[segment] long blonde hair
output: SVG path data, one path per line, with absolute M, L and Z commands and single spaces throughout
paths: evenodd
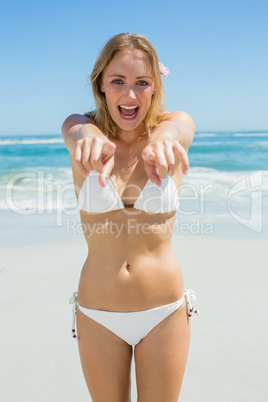
M 99 55 L 93 69 L 90 79 L 96 106 L 96 110 L 87 113 L 84 115 L 94 120 L 99 129 L 106 135 L 111 135 L 116 138 L 116 125 L 110 115 L 106 101 L 105 94 L 101 90 L 101 84 L 103 72 L 118 51 L 133 49 L 138 49 L 145 52 L 151 65 L 152 73 L 152 78 L 157 92 L 152 97 L 151 104 L 143 122 L 147 132 L 150 135 L 152 129 L 163 120 L 165 113 L 162 102 L 162 98 L 164 93 L 164 89 L 161 76 L 159 70 L 159 61 L 157 53 L 155 49 L 149 40 L 143 36 L 138 34 L 120 33 L 109 40 L 105 45 Z

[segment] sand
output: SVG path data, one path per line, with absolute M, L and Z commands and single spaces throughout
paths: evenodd
M 197 296 L 195 306 L 201 311 L 201 315 L 192 317 L 192 330 L 190 351 L 180 398 L 180 402 L 253 402 L 267 401 L 268 385 L 268 330 L 266 306 L 267 299 L 268 259 L 268 239 L 234 239 L 199 236 L 173 235 L 172 245 L 183 270 L 185 287 L 194 289 Z M 69 298 L 77 288 L 81 268 L 87 253 L 85 241 L 79 236 L 65 241 L 63 237 L 49 236 L 39 241 L 31 239 L 0 246 L 0 315 L 1 319 L 0 352 L 0 402 L 87 402 L 91 400 L 87 390 L 80 365 L 77 342 L 71 338 L 71 306 L 68 302 Z M 137 400 L 134 366 L 133 361 L 132 372 L 132 402 Z

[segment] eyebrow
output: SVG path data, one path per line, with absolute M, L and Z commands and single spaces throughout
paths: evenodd
M 119 74 L 112 74 L 114 75 L 110 75 L 109 78 L 114 77 L 126 78 L 126 76 Z M 143 75 L 145 76 L 140 76 L 136 77 L 136 79 L 140 79 L 144 78 L 151 79 L 153 78 L 151 76 L 147 76 Z

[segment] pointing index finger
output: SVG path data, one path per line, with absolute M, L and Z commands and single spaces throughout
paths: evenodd
M 173 152 L 178 155 L 180 156 L 182 167 L 182 171 L 185 175 L 188 173 L 189 165 L 188 153 L 186 151 L 180 143 L 176 142 L 173 146 Z

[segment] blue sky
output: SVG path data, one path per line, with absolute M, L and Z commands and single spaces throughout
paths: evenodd
M 25 134 L 53 134 L 60 133 L 61 124 L 67 116 L 73 113 L 85 113 L 95 105 L 87 81 L 97 55 L 104 43 L 115 34 L 122 32 L 140 33 L 146 36 L 156 47 L 161 61 L 170 68 L 171 74 L 168 78 L 163 78 L 166 90 L 166 109 L 172 111 L 185 110 L 194 118 L 197 131 L 231 130 L 268 130 L 268 54 L 267 50 L 268 36 L 267 20 L 268 12 L 267 1 L 227 1 L 222 2 L 197 0 L 171 1 L 92 1 L 88 0 L 66 1 L 8 1 L 1 6 L 0 31 L 2 40 L 1 49 L 0 107 L 1 120 L 0 135 Z

